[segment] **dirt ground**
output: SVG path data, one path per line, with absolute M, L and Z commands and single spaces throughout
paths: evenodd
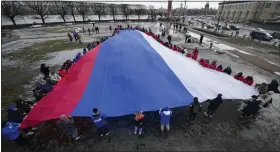
M 109 119 L 109 123 L 112 129 L 110 143 L 105 139 L 99 140 L 95 133 L 95 129 L 91 130 L 91 123 L 82 119 L 75 119 L 80 133 L 83 133 L 81 141 L 75 142 L 61 134 L 54 125 L 49 125 L 54 122 L 48 122 L 43 125 L 33 139 L 28 147 L 19 147 L 10 141 L 2 140 L 2 150 L 7 151 L 95 151 L 105 151 L 109 150 L 132 151 L 165 151 L 169 150 L 180 151 L 229 150 L 276 151 L 280 149 L 280 99 L 279 95 L 274 95 L 274 101 L 272 106 L 266 109 L 261 110 L 259 115 L 255 119 L 249 120 L 240 120 L 238 114 L 237 109 L 241 101 L 225 101 L 216 112 L 209 124 L 204 122 L 205 118 L 202 113 L 199 114 L 193 126 L 188 126 L 187 119 L 190 110 L 186 107 L 177 108 L 173 109 L 173 114 L 171 122 L 171 130 L 168 138 L 164 139 L 160 136 L 158 112 L 153 112 L 145 113 L 144 130 L 144 134 L 141 138 L 133 134 L 133 122 L 131 116 L 122 117 Z M 16 97 L 24 97 L 25 99 L 32 100 L 30 92 L 36 82 L 40 78 L 39 71 L 39 66 L 42 62 L 50 64 L 52 69 L 56 70 L 61 64 L 61 57 L 71 58 L 69 54 L 74 56 L 76 52 L 75 49 L 81 49 L 86 46 L 74 42 L 70 44 L 67 39 L 67 33 L 63 33 L 62 27 L 49 27 L 46 29 L 25 29 L 11 32 L 12 37 L 20 37 L 16 40 L 2 44 L 2 81 L 2 119 L 5 114 L 5 107 L 10 104 Z M 172 40 L 174 44 L 180 45 L 186 47 L 190 52 L 194 47 L 198 47 L 201 57 L 217 61 L 225 66 L 231 66 L 235 74 L 240 71 L 249 75 L 254 76 L 255 82 L 270 82 L 272 78 L 279 78 L 279 77 L 249 62 L 242 58 L 236 58 L 225 53 L 219 54 L 209 49 L 205 42 L 200 46 L 196 44 L 185 44 L 184 35 L 179 33 L 174 33 Z M 103 23 L 99 25 L 101 30 L 100 35 L 94 35 L 82 34 L 82 39 L 84 43 L 91 42 L 97 39 L 101 36 L 109 35 L 112 33 L 108 30 L 109 24 L 115 26 L 119 24 L 127 25 L 125 23 Z M 128 23 L 131 24 L 140 24 L 140 26 L 151 27 L 154 32 L 160 32 L 159 23 Z M 87 24 L 70 26 L 65 32 L 69 29 L 82 28 L 91 28 L 92 25 Z M 41 46 L 45 46 L 38 52 L 30 48 L 36 48 Z M 205 112 L 208 103 L 206 102 L 202 105 Z M 50 48 L 50 43 L 56 47 Z M 56 45 L 52 40 L 56 38 Z

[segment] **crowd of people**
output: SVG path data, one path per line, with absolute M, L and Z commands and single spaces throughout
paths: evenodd
M 100 41 L 89 43 L 82 53 L 77 53 L 74 59 L 65 61 L 57 73 L 53 71 L 50 71 L 49 67 L 44 64 L 41 64 L 40 71 L 44 76 L 40 83 L 35 88 L 33 91 L 36 102 L 30 102 L 19 99 L 15 101 L 15 105 L 8 106 L 8 119 L 3 121 L 1 126 L 2 134 L 5 137 L 9 140 L 13 140 L 20 144 L 26 143 L 29 137 L 33 135 L 36 128 L 29 128 L 21 129 L 19 128 L 20 124 L 32 108 L 32 107 L 52 90 L 54 86 L 58 84 L 60 80 L 67 76 L 72 67 L 89 51 L 108 39 L 108 37 L 104 37 Z M 245 104 L 238 110 L 242 111 L 241 117 L 248 117 L 257 114 L 260 108 L 267 108 L 272 102 L 273 98 L 270 96 L 274 93 L 279 93 L 278 87 L 280 86 L 276 79 L 269 84 L 264 83 L 260 84 L 256 84 L 255 86 L 259 91 L 259 96 L 252 96 L 252 99 L 244 101 Z M 118 27 L 114 29 L 112 36 L 118 34 L 120 30 L 139 30 L 154 38 L 156 40 L 163 45 L 169 48 L 173 51 L 181 53 L 194 60 L 198 60 L 199 52 L 196 47 L 192 52 L 187 52 L 186 48 L 171 44 L 171 38 L 169 42 L 164 42 L 159 35 L 154 34 L 150 29 L 145 29 L 145 28 L 128 26 L 124 28 L 119 24 Z M 92 115 L 91 119 L 94 127 L 95 127 L 99 130 L 100 136 L 104 136 L 108 137 L 108 143 L 111 140 L 109 136 L 111 130 L 104 114 L 95 107 L 92 111 Z M 56 124 L 58 128 L 67 135 L 72 137 L 76 140 L 80 139 L 76 126 L 72 117 L 65 114 L 61 114 L 59 119 Z M 160 129 L 164 137 L 167 137 L 170 129 L 170 120 L 172 116 L 172 110 L 165 106 L 163 109 L 159 109 L 160 123 Z M 217 66 L 216 61 L 211 61 L 201 58 L 198 63 L 202 66 L 209 69 L 225 73 L 231 76 L 232 72 L 230 67 L 223 69 L 222 65 Z M 218 94 L 216 98 L 209 100 L 209 104 L 207 110 L 204 114 L 209 120 L 223 102 L 222 94 Z M 190 111 L 188 123 L 193 124 L 197 114 L 203 111 L 200 102 L 197 97 L 194 97 L 191 105 L 189 105 Z M 136 111 L 132 118 L 135 122 L 135 126 L 134 130 L 135 134 L 142 135 L 144 119 L 145 117 L 143 111 Z M 250 86 L 254 84 L 252 75 L 245 78 L 241 72 L 233 76 L 237 81 L 241 81 Z

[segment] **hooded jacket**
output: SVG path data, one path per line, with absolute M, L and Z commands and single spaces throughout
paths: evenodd
M 159 111 L 160 119 L 162 125 L 166 125 L 170 123 L 170 118 L 172 114 L 172 112 L 169 108 L 165 108 L 165 109 Z
M 235 75 L 234 76 L 235 79 L 243 82 L 244 80 L 244 76 L 239 76 L 237 75 L 239 74 Z
M 219 96 L 215 98 L 211 101 L 210 102 L 209 107 L 208 105 L 208 109 L 214 112 L 217 110 L 221 103 L 222 105 L 223 101 L 223 100 L 221 96 Z
M 223 70 L 222 66 L 221 65 L 216 68 L 216 70 L 220 72 L 224 71 Z
M 249 79 L 248 77 L 244 79 L 243 82 L 250 86 L 254 83 L 253 77 L 252 79 Z
M 97 128 L 99 128 L 105 126 L 107 124 L 106 117 L 105 115 L 95 114 L 97 115 L 93 114 L 95 115 L 92 115 L 91 119 L 93 123 L 94 123 Z
M 269 84 L 268 85 L 268 91 L 273 91 L 275 93 L 280 93 L 279 88 L 278 90 L 279 86 L 279 82 L 278 84 L 277 80 L 271 80 L 273 81 Z
M 197 60 L 198 56 L 198 54 L 195 54 L 193 51 L 192 55 L 192 59 Z
M 274 92 L 272 91 L 270 91 L 265 94 L 260 94 L 258 98 L 256 99 L 260 101 L 261 101 L 261 105 L 265 108 L 266 106 L 267 108 L 269 104 L 272 103 L 273 98 L 272 97 L 272 96 Z
M 8 121 L 11 122 L 17 123 L 21 123 L 24 117 L 23 111 L 22 111 L 15 106 L 14 105 L 10 105 L 9 107 L 8 105 Z
M 209 68 L 215 70 L 216 68 L 216 64 L 217 63 L 213 62 L 209 65 Z
M 203 67 L 208 68 L 209 68 L 209 62 L 205 60 L 204 65 L 203 63 Z
M 59 70 L 59 76 L 61 77 L 65 77 L 68 73 L 67 69 L 63 67 L 62 66 Z
M 229 74 L 227 75 L 231 75 L 232 71 L 230 67 L 228 67 L 224 69 L 223 72 Z
M 7 122 L 9 123 L 5 126 L 4 127 L 2 126 L 1 130 L 2 134 L 6 139 L 11 140 L 15 140 L 20 136 L 19 123 Z
M 50 78 L 51 80 L 57 82 L 58 80 L 59 82 L 61 78 L 58 74 L 54 73 L 55 74 L 50 74 Z
M 71 133 L 75 128 L 76 130 L 76 126 L 74 124 L 74 120 L 72 119 L 67 118 L 64 120 L 58 120 L 56 124 L 60 130 L 61 129 L 64 133 L 68 134 L 72 134 Z
M 199 64 L 203 66 L 205 61 L 202 57 L 199 61 Z
M 186 57 L 191 58 L 192 57 L 192 53 L 191 52 L 187 52 Z

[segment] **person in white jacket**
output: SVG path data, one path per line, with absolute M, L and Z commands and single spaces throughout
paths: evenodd
M 274 93 L 273 91 L 269 91 L 265 94 L 260 94 L 257 99 L 257 100 L 261 101 L 261 108 L 265 108 L 269 106 L 269 104 L 271 104 L 273 99 L 272 96 Z
M 53 72 L 51 72 L 50 75 L 51 82 L 52 81 L 56 83 L 59 81 L 60 81 L 61 77 L 57 74 Z

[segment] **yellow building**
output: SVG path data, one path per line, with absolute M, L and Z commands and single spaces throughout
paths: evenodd
M 254 21 L 266 21 L 279 20 L 280 14 L 280 1 L 252 1 L 227 1 L 225 2 L 219 3 L 219 5 L 217 13 L 217 18 L 221 17 L 219 18 L 222 20 L 232 21 L 237 22 L 241 22 L 253 20 Z

